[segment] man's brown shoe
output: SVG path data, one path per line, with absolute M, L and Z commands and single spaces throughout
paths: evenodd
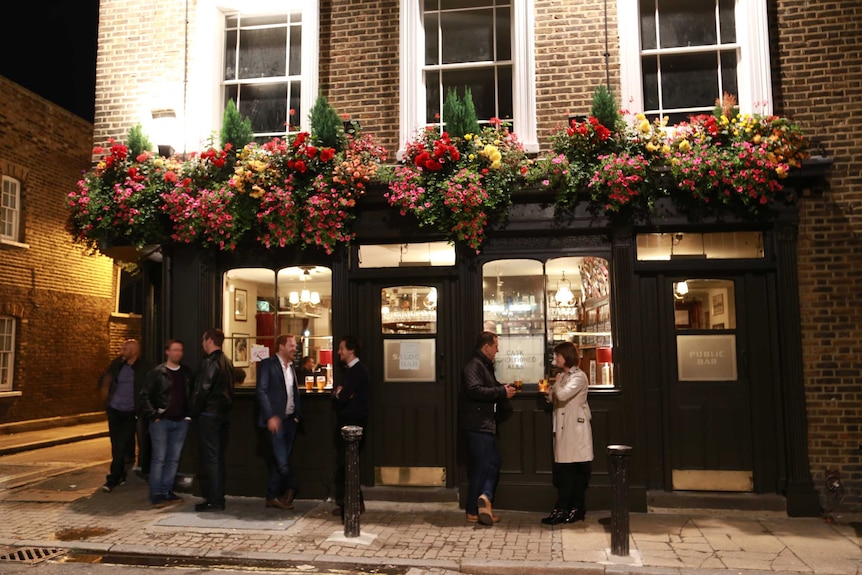
M 296 494 L 296 490 L 292 488 L 286 490 L 284 494 L 279 499 L 287 506 L 292 509 L 294 507 L 293 502 Z
M 494 519 L 492 506 L 490 500 L 486 495 L 483 494 L 478 497 L 477 503 L 478 507 L 478 522 L 482 525 L 487 526 L 491 526 L 495 523 Z
M 266 499 L 265 506 L 268 508 L 278 508 L 284 510 L 290 510 L 294 506 L 288 506 L 278 498 L 273 499 Z

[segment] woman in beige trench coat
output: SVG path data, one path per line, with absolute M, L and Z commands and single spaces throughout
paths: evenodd
M 553 404 L 553 425 L 554 447 L 553 481 L 558 493 L 557 501 L 554 509 L 548 517 L 542 519 L 543 524 L 552 525 L 575 522 L 586 518 L 585 495 L 591 473 L 591 462 L 594 456 L 591 426 L 591 414 L 588 402 L 588 377 L 579 367 L 579 350 L 572 342 L 564 342 L 554 347 L 554 365 L 563 370 L 548 391 L 547 401 Z

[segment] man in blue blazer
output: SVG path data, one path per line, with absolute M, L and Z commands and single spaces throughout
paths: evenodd
M 258 426 L 268 429 L 272 452 L 268 459 L 269 477 L 266 492 L 266 507 L 272 507 L 286 510 L 294 507 L 293 502 L 297 488 L 297 483 L 291 468 L 290 460 L 298 425 L 301 419 L 301 400 L 297 385 L 297 376 L 292 364 L 298 347 L 294 335 L 284 334 L 275 339 L 277 351 L 275 355 L 260 362 L 257 375 L 256 394 L 260 410 Z

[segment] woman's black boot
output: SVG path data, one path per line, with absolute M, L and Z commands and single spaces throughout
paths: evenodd
M 556 525 L 564 522 L 568 514 L 567 510 L 555 508 L 550 515 L 542 519 L 540 523 L 547 525 Z
M 578 508 L 574 508 L 567 512 L 563 522 L 569 524 L 585 520 L 586 510 Z

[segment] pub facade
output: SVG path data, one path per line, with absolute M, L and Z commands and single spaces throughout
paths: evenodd
M 159 261 L 140 259 L 148 287 L 143 343 L 154 361 L 167 337 L 186 341 L 186 362 L 198 364 L 200 333 L 215 325 L 226 332 L 225 352 L 247 377 L 236 393 L 228 452 L 228 493 L 259 496 L 267 476 L 256 425 L 254 389 L 257 361 L 271 354 L 278 334 L 296 334 L 302 355 L 314 358 L 317 373 L 304 389 L 305 421 L 293 455 L 302 497 L 325 498 L 332 494 L 334 420 L 328 392 L 341 375 L 335 351 L 340 337 L 351 333 L 363 341 L 361 356 L 372 372 L 372 413 L 361 467 L 363 484 L 382 497 L 402 489 L 464 497 L 466 477 L 457 419 L 458 385 L 478 332 L 498 333 L 497 379 L 521 385 L 499 430 L 503 464 L 495 506 L 543 511 L 553 506 L 551 416 L 538 386 L 553 376 L 551 349 L 561 340 L 578 343 L 589 387 L 596 461 L 587 504 L 595 510 L 610 506 L 607 445 L 631 445 L 630 504 L 642 511 L 661 493 L 746 494 L 795 516 L 820 513 L 820 490 L 812 463 L 799 258 L 805 203 L 820 198 L 835 160 L 819 150 L 783 182 L 785 197 L 800 201 L 776 204 L 767 217 L 753 222 L 727 213 L 694 219 L 669 202 L 654 205 L 648 218 L 617 219 L 579 205 L 563 211 L 540 185 L 512 189 L 512 205 L 503 217 L 490 222 L 479 251 L 401 213 L 386 201 L 386 183 L 372 182 L 357 203 L 354 239 L 332 250 L 250 247 L 222 250 L 168 241 L 158 247 Z M 446 87 L 471 86 L 480 122 L 496 117 L 511 123 L 527 153 L 541 154 L 556 126 L 589 113 L 593 87 L 605 81 L 628 107 L 681 120 L 694 113 L 709 112 L 722 92 L 736 93 L 740 109 L 796 114 L 786 100 L 778 110 L 772 95 L 784 87 L 779 30 L 806 25 L 783 17 L 783 3 L 706 0 L 675 8 L 659 2 L 427 1 L 283 3 L 222 1 L 166 2 L 140 17 L 134 39 L 113 25 L 129 15 L 127 4 L 108 0 L 101 4 L 96 126 L 96 143 L 122 138 L 130 126 L 141 122 L 159 147 L 183 154 L 202 148 L 231 98 L 252 121 L 256 137 L 266 138 L 304 127 L 318 92 L 398 157 L 416 130 L 439 121 Z M 131 61 L 121 47 L 131 41 L 161 46 L 150 62 Z M 190 441 L 181 471 L 194 474 L 194 441 Z M 121 93 L 135 102 L 113 104 Z

